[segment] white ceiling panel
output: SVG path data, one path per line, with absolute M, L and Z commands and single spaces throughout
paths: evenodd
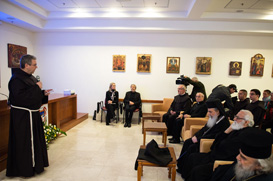
M 226 6 L 225 8 L 238 9 L 248 9 L 260 0 L 231 0 Z
M 170 0 L 144 0 L 145 7 L 168 7 L 169 3 Z
M 127 1 L 121 2 L 122 6 L 125 8 L 140 8 L 145 7 L 144 1 L 142 0 L 130 0 L 132 1 Z
M 115 0 L 96 0 L 99 5 L 103 8 L 114 8 L 121 7 L 121 3 Z
M 59 8 L 80 8 L 71 0 L 47 0 L 55 6 Z
M 23 27 L 29 27 L 25 25 L 31 25 L 35 31 L 52 31 L 59 30 L 64 31 L 67 29 L 79 31 L 97 29 L 97 25 L 88 23 L 95 20 L 102 23 L 99 28 L 101 30 L 118 31 L 115 26 L 108 27 L 106 22 L 118 21 L 129 31 L 136 28 L 134 24 L 139 23 L 138 29 L 145 31 L 159 31 L 166 30 L 165 23 L 172 25 L 175 31 L 183 32 L 184 28 L 180 25 L 186 22 L 190 23 L 188 30 L 198 31 L 195 26 L 201 26 L 199 22 L 207 25 L 214 22 L 221 22 L 221 25 L 210 28 L 213 33 L 215 28 L 226 24 L 225 32 L 248 34 L 257 34 L 273 36 L 273 0 L 0 0 L 0 21 L 11 23 L 16 26 Z M 237 26 L 236 22 L 240 22 L 239 24 L 246 22 L 249 26 L 243 30 Z M 150 28 L 143 25 L 150 22 L 157 22 L 156 26 Z M 13 17 L 15 18 L 12 22 L 7 17 Z M 254 27 L 258 29 L 253 30 L 248 27 Z M 133 22 L 129 25 L 127 22 Z
M 96 2 L 98 1 L 92 0 L 73 0 L 75 3 L 76 4 L 80 7 L 78 8 L 98 8 L 101 6 Z
M 260 1 L 255 4 L 250 8 L 252 9 L 260 9 L 269 10 L 273 10 L 273 1 L 271 0 L 262 0 L 264 1 Z

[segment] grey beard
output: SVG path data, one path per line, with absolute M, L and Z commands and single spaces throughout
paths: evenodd
M 231 126 L 232 129 L 235 130 L 239 130 L 243 128 L 244 128 L 243 125 L 245 122 L 246 121 L 243 121 L 239 123 L 238 124 L 235 120 Z
M 239 162 L 235 165 L 234 171 L 235 169 L 235 176 L 237 181 L 241 181 L 246 179 L 254 175 L 255 173 L 255 171 L 251 168 L 254 166 L 250 166 L 247 168 L 243 168 Z
M 212 117 L 210 115 L 208 122 L 207 121 L 207 126 L 210 128 L 214 126 L 218 118 L 218 115 L 216 115 Z

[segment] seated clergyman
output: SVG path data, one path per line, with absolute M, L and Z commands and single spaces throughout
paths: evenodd
M 210 146 L 211 151 L 207 153 L 192 153 L 185 162 L 185 166 L 182 171 L 182 177 L 186 180 L 196 181 L 203 180 L 208 180 L 212 177 L 214 161 L 217 160 L 235 161 L 236 157 L 239 153 L 239 149 L 242 144 L 240 137 L 244 132 L 251 128 L 254 124 L 253 116 L 251 112 L 247 110 L 241 110 L 234 118 L 233 124 L 223 132 L 218 134 L 216 138 L 211 147 Z
M 219 181 L 233 180 L 240 181 L 244 180 L 251 181 L 257 180 L 262 181 L 269 181 L 273 180 L 273 160 L 272 151 L 273 135 L 263 130 L 260 130 L 256 128 L 249 128 L 241 137 L 243 143 L 236 158 L 238 161 L 230 165 L 223 165 L 218 167 L 213 174 L 212 181 Z

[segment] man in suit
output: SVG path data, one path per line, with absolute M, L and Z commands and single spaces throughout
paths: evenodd
M 129 128 L 131 127 L 131 123 L 133 114 L 134 111 L 140 107 L 141 103 L 141 98 L 140 93 L 136 92 L 136 85 L 134 84 L 130 85 L 131 91 L 127 92 L 125 98 L 124 97 L 125 110 L 125 114 L 126 120 L 124 126 Z

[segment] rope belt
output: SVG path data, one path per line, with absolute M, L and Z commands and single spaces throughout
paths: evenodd
M 31 139 L 31 143 L 32 159 L 32 164 L 34 168 L 35 165 L 34 152 L 34 148 L 33 133 L 33 129 L 32 116 L 32 112 L 38 112 L 39 110 L 40 109 L 36 110 L 31 110 L 27 108 L 15 106 L 11 105 L 12 108 L 24 110 L 28 111 L 30 116 L 30 125 Z

